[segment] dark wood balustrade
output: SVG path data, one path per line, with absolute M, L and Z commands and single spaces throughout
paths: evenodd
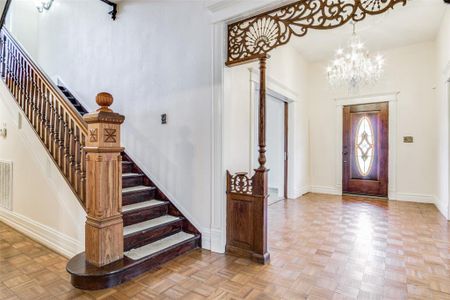
M 3 80 L 39 137 L 50 155 L 79 199 L 84 208 L 86 204 L 86 162 L 84 149 L 88 132 L 87 124 L 53 82 L 45 75 L 21 46 L 12 36 L 4 26 L 0 32 L 1 46 L 0 58 L 1 66 L 1 76 Z

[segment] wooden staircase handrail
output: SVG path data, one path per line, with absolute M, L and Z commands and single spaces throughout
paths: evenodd
M 42 68 L 35 63 L 29 54 L 24 48 L 13 36 L 4 25 L 1 30 L 1 31 L 14 45 L 18 50 L 26 61 L 41 78 L 44 82 L 46 86 L 50 88 L 52 93 L 59 96 L 59 98 L 57 98 L 64 107 L 65 109 L 76 122 L 87 136 L 88 132 L 88 127 L 82 116 L 74 109 L 70 102 L 67 98 L 56 85 L 42 69 Z
M 84 208 L 86 208 L 86 191 L 87 187 L 86 178 L 86 154 L 84 150 L 87 143 L 88 133 L 88 128 L 87 124 L 68 99 L 33 60 L 20 44 L 4 26 L 0 33 L 0 75 L 13 97 L 40 139 L 42 143 Z

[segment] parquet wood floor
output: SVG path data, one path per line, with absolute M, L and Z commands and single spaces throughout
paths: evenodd
M 247 260 L 213 253 L 203 250 L 197 250 L 176 259 L 151 272 L 145 274 L 128 283 L 113 289 L 93 292 L 85 292 L 72 288 L 65 270 L 66 259 L 22 235 L 0 222 L 0 299 L 198 299 L 408 299 L 450 299 L 450 226 L 433 205 L 386 201 L 363 198 L 309 194 L 299 199 L 279 202 L 269 207 L 269 232 L 271 264 L 266 266 L 257 265 Z

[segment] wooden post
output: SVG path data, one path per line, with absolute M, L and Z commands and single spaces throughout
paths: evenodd
M 253 186 L 253 195 L 255 198 L 255 221 L 254 219 L 255 227 L 254 252 L 253 256 L 254 260 L 264 264 L 270 262 L 270 256 L 267 250 L 267 221 L 268 195 L 268 170 L 265 166 L 266 160 L 266 81 L 266 63 L 268 56 L 264 56 L 259 59 L 260 65 L 260 77 L 259 100 L 259 122 L 258 127 L 259 149 L 259 156 L 258 160 L 260 165 L 255 171 Z
M 250 258 L 259 263 L 266 264 L 270 262 L 270 256 L 267 250 L 267 218 L 268 196 L 268 170 L 265 166 L 266 160 L 265 152 L 266 142 L 266 61 L 268 57 L 266 55 L 260 58 L 260 84 L 259 107 L 259 124 L 258 128 L 259 140 L 259 166 L 255 171 L 254 177 L 249 177 L 247 173 L 239 173 L 232 175 L 227 171 L 227 239 L 226 252 L 230 254 Z
M 88 135 L 85 148 L 86 154 L 86 176 L 87 188 L 86 203 L 87 219 L 85 229 L 85 245 L 86 261 L 98 267 L 103 266 L 123 258 L 123 223 L 121 211 L 122 207 L 122 174 L 121 153 L 123 149 L 120 145 L 120 126 L 124 121 L 124 116 L 114 113 L 109 107 L 113 102 L 113 97 L 107 93 L 101 93 L 97 95 L 96 102 L 100 107 L 96 112 L 85 115 L 84 119 L 88 125 Z

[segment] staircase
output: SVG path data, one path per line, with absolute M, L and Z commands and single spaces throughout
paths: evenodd
M 82 256 L 80 255 L 81 260 L 75 259 L 70 261 L 67 267 L 68 272 L 72 275 L 72 284 L 76 287 L 83 289 L 95 289 L 109 287 L 125 282 L 130 276 L 137 275 L 193 249 L 201 247 L 201 236 L 199 232 L 138 167 L 124 151 L 122 157 L 122 210 L 124 226 L 124 248 L 126 259 L 124 259 L 126 267 L 121 265 L 116 268 L 112 267 L 116 275 L 114 281 L 108 275 L 108 280 L 103 283 L 99 274 L 88 272 Z M 66 87 L 58 84 L 58 87 L 71 103 L 73 107 L 80 115 L 84 115 L 88 112 Z M 91 281 L 92 276 L 98 277 Z
M 70 259 L 66 269 L 71 275 L 72 284 L 77 288 L 91 290 L 108 288 L 123 283 L 176 257 L 201 246 L 201 237 L 200 233 L 141 170 L 126 153 L 121 153 L 122 175 L 122 208 L 124 257 L 101 267 L 88 263 L 84 252 Z M 1 77 L 24 113 L 67 182 L 77 196 L 82 206 L 86 209 L 87 173 L 96 171 L 87 164 L 86 141 L 92 138 L 92 131 L 88 130 L 87 123 L 80 117 L 89 113 L 66 87 L 54 85 L 32 60 L 4 27 L 1 33 Z M 108 249 L 112 245 L 103 245 Z M 87 210 L 89 216 L 92 211 Z M 102 252 L 107 256 L 109 252 Z M 101 248 L 96 244 L 97 250 Z M 89 242 L 90 236 L 86 235 Z
M 124 236 L 124 246 L 125 256 L 123 260 L 108 265 L 101 268 L 96 268 L 86 263 L 84 253 L 75 256 L 67 266 L 67 270 L 71 275 L 72 284 L 79 289 L 93 290 L 107 288 L 123 283 L 136 276 L 160 265 L 193 249 L 201 247 L 201 234 L 181 213 L 126 154 L 122 153 L 122 166 L 123 170 L 122 181 Z

